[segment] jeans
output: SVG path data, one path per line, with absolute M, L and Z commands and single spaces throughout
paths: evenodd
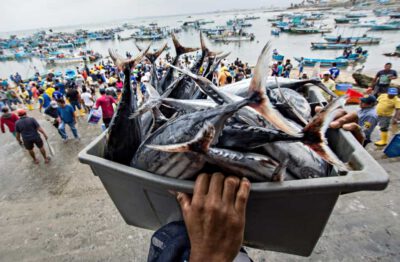
M 63 139 L 67 139 L 68 137 L 66 133 L 65 126 L 65 125 L 69 125 L 70 128 L 75 138 L 79 138 L 78 132 L 75 126 L 75 124 L 74 122 L 70 123 L 61 122 L 61 123 L 58 128 L 59 132 Z
M 81 111 L 81 106 L 79 102 L 77 101 L 70 101 L 71 106 L 74 108 L 75 111 L 77 107 L 79 111 L 80 109 Z

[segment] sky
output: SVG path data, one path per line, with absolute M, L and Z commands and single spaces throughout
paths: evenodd
M 108 0 L 106 1 L 98 0 L 0 0 L 0 31 L 6 32 L 47 27 L 52 27 L 104 22 L 122 19 L 133 19 L 137 17 L 156 16 L 205 12 L 219 10 L 225 10 L 235 8 L 257 8 L 263 6 L 268 7 L 272 5 L 280 7 L 288 6 L 292 2 L 299 2 L 299 0 L 231 0 L 227 1 L 209 0 L 196 1 L 188 0 Z

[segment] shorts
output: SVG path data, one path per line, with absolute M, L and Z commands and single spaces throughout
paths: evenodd
M 39 137 L 33 140 L 23 141 L 24 143 L 25 148 L 28 150 L 32 150 L 35 144 L 38 148 L 42 148 L 44 144 L 43 145 L 43 140 Z
M 378 116 L 378 120 L 379 126 L 381 131 L 385 132 L 389 131 L 390 124 L 392 117 L 380 116 Z

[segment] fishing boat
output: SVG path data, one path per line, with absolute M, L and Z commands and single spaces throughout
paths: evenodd
M 129 40 L 135 38 L 132 36 L 127 36 L 123 37 L 119 35 L 118 35 L 117 39 L 121 41 L 124 41 Z
M 28 52 L 22 51 L 24 50 L 20 50 L 14 53 L 14 55 L 16 60 L 18 60 L 27 59 L 32 57 L 32 54 Z
M 303 58 L 304 65 L 307 66 L 315 66 L 315 64 L 320 63 L 321 66 L 324 67 L 328 67 L 332 66 L 333 63 L 336 63 L 338 67 L 344 67 L 348 66 L 349 62 L 349 60 L 347 59 L 332 59 L 308 58 Z M 299 62 L 301 61 L 301 58 L 299 57 L 295 57 L 295 60 Z
M 15 59 L 15 56 L 11 54 L 1 54 L 0 57 L 0 61 L 11 61 Z
M 54 57 L 50 57 L 42 59 L 46 64 L 48 66 L 60 65 L 77 64 L 84 62 L 84 56 L 80 56 L 74 57 L 76 56 L 67 57 L 69 56 L 64 57 L 60 57 L 52 56 Z
M 350 18 L 362 18 L 367 17 L 367 14 L 361 13 L 348 13 L 350 14 L 346 14 L 345 17 Z
M 338 59 L 346 59 L 350 61 L 357 62 L 363 61 L 367 59 L 368 55 L 369 57 L 368 51 L 365 50 L 365 51 L 360 54 L 354 53 L 350 55 L 347 57 L 342 56 L 335 58 Z
M 329 33 L 333 30 L 329 28 L 325 28 L 309 27 L 292 27 L 289 29 L 289 33 L 298 34 L 307 34 L 324 33 Z
M 235 42 L 248 41 L 252 41 L 255 39 L 254 35 L 250 34 L 251 35 L 239 36 L 237 35 L 216 37 L 217 38 L 211 38 L 213 41 L 218 42 Z
M 334 19 L 337 24 L 343 24 L 354 23 L 359 22 L 359 18 L 353 18 L 343 17 L 339 17 Z
M 400 22 L 398 21 L 391 21 L 393 22 L 388 22 L 383 24 L 371 26 L 370 31 L 383 31 L 396 30 L 400 30 Z
M 374 20 L 370 21 L 364 21 L 357 24 L 354 24 L 349 27 L 353 28 L 370 28 L 376 25 L 376 21 Z
M 61 49 L 63 48 L 70 49 L 74 48 L 74 44 L 72 43 L 60 43 L 56 46 Z
M 331 43 L 311 43 L 311 47 L 312 49 L 325 50 L 339 50 L 349 48 L 351 48 L 355 45 L 353 44 Z
M 284 59 L 284 55 L 277 54 L 273 54 L 272 56 L 273 60 L 280 62 L 282 62 Z
M 379 44 L 382 39 L 383 38 L 375 37 L 362 36 L 360 37 L 350 37 L 332 36 L 328 36 L 323 38 L 328 42 L 333 43 L 339 43 L 356 44 L 360 45 L 361 44 Z
M 261 18 L 258 16 L 247 16 L 243 19 L 246 20 L 256 20 Z
M 65 74 L 66 79 L 74 79 L 77 75 L 76 71 L 71 69 L 66 69 Z
M 275 22 L 282 21 L 282 17 L 277 16 L 279 17 L 275 17 L 269 18 L 266 20 L 269 22 Z

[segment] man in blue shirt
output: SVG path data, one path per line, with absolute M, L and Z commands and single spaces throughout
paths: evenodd
M 378 117 L 375 108 L 376 103 L 377 99 L 373 96 L 369 96 L 367 97 L 361 98 L 361 103 L 360 105 L 361 109 L 358 113 L 359 121 L 359 126 L 361 126 L 365 136 L 365 140 L 363 145 L 364 147 L 371 142 L 371 135 L 377 125 L 378 121 Z
M 80 138 L 77 130 L 75 126 L 76 122 L 76 116 L 74 110 L 72 106 L 66 104 L 64 99 L 62 98 L 57 101 L 59 106 L 58 109 L 59 120 L 60 124 L 58 128 L 63 140 L 63 142 L 67 142 L 68 138 L 67 133 L 66 135 L 65 125 L 69 125 L 70 128 L 74 136 L 77 140 L 80 140 Z
M 58 80 L 57 78 L 55 81 L 55 87 L 58 87 L 59 88 L 59 92 L 64 96 L 65 94 L 65 87 L 64 83 L 60 82 L 59 78 Z
M 39 89 L 39 95 L 40 95 L 38 100 L 39 102 L 39 112 L 42 112 L 42 107 L 44 110 L 47 109 L 50 104 L 51 100 L 51 98 L 45 93 L 43 89 Z
M 329 71 L 333 80 L 336 80 L 338 77 L 340 73 L 340 69 L 338 67 L 337 69 L 337 64 L 335 63 L 333 63 L 331 69 L 330 67 Z
M 63 94 L 59 91 L 59 87 L 57 86 L 55 86 L 55 91 L 53 92 L 53 96 L 52 94 L 54 100 L 57 101 L 62 98 L 63 98 Z

